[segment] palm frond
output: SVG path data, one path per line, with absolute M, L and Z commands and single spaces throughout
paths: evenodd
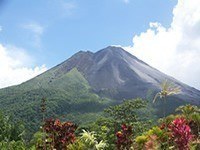
M 153 103 L 155 102 L 158 97 L 159 95 L 161 99 L 162 98 L 173 95 L 178 94 L 181 92 L 181 88 L 180 87 L 175 85 L 173 82 L 169 82 L 166 80 L 165 80 L 161 83 L 160 87 L 161 85 L 161 91 L 155 95 L 154 100 L 153 98 Z
M 159 96 L 160 98 L 161 93 L 160 92 L 156 94 L 153 100 L 153 103 L 155 103 L 155 101 L 156 101 Z

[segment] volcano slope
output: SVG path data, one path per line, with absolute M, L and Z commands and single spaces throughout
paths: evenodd
M 104 108 L 114 104 L 120 103 L 125 99 L 133 99 L 138 97 L 151 100 L 151 102 L 156 92 L 160 91 L 160 85 L 165 79 L 173 83 L 181 88 L 181 93 L 167 99 L 167 103 L 166 105 L 168 113 L 172 112 L 178 106 L 188 103 L 198 105 L 200 105 L 200 91 L 185 84 L 161 72 L 145 63 L 121 48 L 119 47 L 110 46 L 95 53 L 81 51 L 77 53 L 70 58 L 40 75 L 28 81 L 16 86 L 0 89 L 0 109 L 8 113 L 13 115 L 16 120 L 23 120 L 30 130 L 35 130 L 41 120 L 41 114 L 40 110 L 41 100 L 44 96 L 47 99 L 46 104 L 47 104 L 46 117 L 55 117 L 67 119 L 80 123 L 87 121 L 91 121 L 100 116 Z M 158 108 L 157 115 L 161 114 L 161 105 L 159 102 L 155 107 Z

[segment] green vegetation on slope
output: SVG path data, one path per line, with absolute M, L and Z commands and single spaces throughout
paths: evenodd
M 75 68 L 67 73 L 59 76 L 56 76 L 54 69 L 50 70 L 44 74 L 46 76 L 39 76 L 29 81 L 18 86 L 15 86 L 3 89 L 0 90 L 0 109 L 4 111 L 5 113 L 13 115 L 15 120 L 23 120 L 29 130 L 34 131 L 38 129 L 42 116 L 40 111 L 41 99 L 43 97 L 47 99 L 47 108 L 46 117 L 54 117 L 64 119 L 70 119 L 80 124 L 83 120 L 79 117 L 79 120 L 77 120 L 76 116 L 80 116 L 81 113 L 83 119 L 86 120 L 88 115 L 90 119 L 91 114 L 98 116 L 102 110 L 108 106 L 112 101 L 105 99 L 100 98 L 99 96 L 91 92 L 90 87 L 87 81 L 81 73 Z M 91 118 L 96 120 L 96 117 Z

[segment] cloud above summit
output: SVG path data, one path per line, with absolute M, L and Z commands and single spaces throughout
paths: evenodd
M 200 1 L 196 0 L 178 0 L 178 4 L 174 7 L 173 12 L 173 19 L 169 28 L 165 27 L 158 22 L 153 22 L 149 23 L 149 27 L 146 31 L 134 36 L 133 39 L 133 46 L 123 47 L 131 53 L 149 64 L 165 73 L 174 77 L 182 81 L 183 82 L 200 89 L 200 67 L 197 65 L 200 64 L 200 5 Z

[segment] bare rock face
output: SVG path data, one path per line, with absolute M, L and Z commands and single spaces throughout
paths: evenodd
M 92 88 L 94 92 L 101 96 L 107 96 L 116 99 L 121 100 L 129 98 L 133 98 L 140 97 L 145 98 L 149 91 L 156 92 L 160 90 L 160 84 L 165 80 L 172 82 L 181 88 L 182 92 L 175 97 L 180 100 L 189 103 L 200 105 L 200 91 L 185 84 L 165 74 L 150 66 L 124 50 L 120 47 L 110 46 L 95 53 L 89 52 L 85 52 L 81 51 L 72 56 L 72 57 L 54 68 L 59 76 L 61 76 L 69 71 L 73 68 L 77 68 L 79 72 L 81 72 L 87 80 Z

